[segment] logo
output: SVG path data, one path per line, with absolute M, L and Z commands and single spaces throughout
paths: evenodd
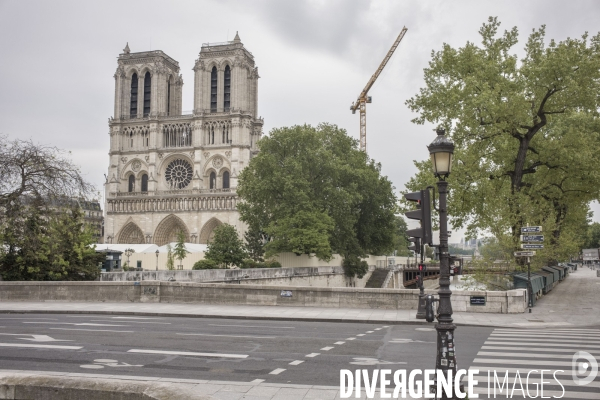
M 572 360 L 572 377 L 574 383 L 581 386 L 586 385 L 590 383 L 595 379 L 598 374 L 598 363 L 596 359 L 590 353 L 583 351 L 578 351 L 573 355 Z M 590 374 L 583 378 L 579 377 L 586 374 Z M 585 361 L 580 360 L 584 359 Z

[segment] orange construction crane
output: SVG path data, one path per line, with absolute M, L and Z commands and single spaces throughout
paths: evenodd
M 366 103 L 371 103 L 372 99 L 371 96 L 367 96 L 368 92 L 375 82 L 405 35 L 408 28 L 404 27 L 400 33 L 385 57 L 376 71 L 372 76 L 363 90 L 358 97 L 357 101 L 351 104 L 350 110 L 355 114 L 356 110 L 360 108 L 360 149 L 366 152 Z

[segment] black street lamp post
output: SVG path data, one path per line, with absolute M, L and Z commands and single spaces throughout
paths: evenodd
M 445 130 L 438 129 L 436 138 L 428 147 L 435 175 L 439 180 L 437 184 L 439 199 L 439 215 L 440 221 L 439 228 L 440 232 L 439 239 L 440 276 L 439 285 L 438 321 L 435 326 L 437 333 L 437 346 L 436 369 L 443 371 L 447 380 L 451 370 L 453 380 L 457 374 L 454 332 L 457 326 L 453 325 L 450 283 L 450 272 L 448 246 L 447 207 L 447 184 L 445 180 L 451 172 L 454 145 L 450 139 L 445 136 Z
M 156 271 L 158 271 L 158 264 L 159 250 L 157 249 L 155 253 L 156 255 Z

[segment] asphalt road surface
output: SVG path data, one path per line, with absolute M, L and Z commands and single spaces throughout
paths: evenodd
M 94 315 L 28 314 L 0 314 L 0 369 L 131 375 L 136 376 L 252 382 L 257 380 L 273 383 L 282 383 L 339 386 L 341 369 L 434 369 L 436 332 L 433 325 L 394 325 L 351 323 L 298 322 L 254 320 Z M 571 356 L 577 351 L 585 350 L 600 360 L 600 329 L 575 329 L 563 328 L 536 330 L 500 329 L 484 327 L 458 327 L 455 336 L 458 369 L 470 368 L 510 370 L 509 380 L 512 384 L 516 367 L 524 371 L 532 369 L 565 369 L 564 379 L 570 379 Z M 569 394 L 563 398 L 600 398 L 600 376 L 589 385 L 577 386 L 563 382 Z M 550 378 L 555 385 L 546 385 L 547 394 L 559 396 L 563 389 Z M 486 372 L 482 376 L 481 390 L 487 385 Z

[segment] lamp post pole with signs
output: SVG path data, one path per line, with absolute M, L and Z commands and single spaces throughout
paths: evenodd
M 445 136 L 445 129 L 436 129 L 437 137 L 428 147 L 434 170 L 434 175 L 439 179 L 437 185 L 439 196 L 439 252 L 440 264 L 438 320 L 435 326 L 437 333 L 437 343 L 436 370 L 442 370 L 447 379 L 450 373 L 454 381 L 457 368 L 456 366 L 455 341 L 454 335 L 456 327 L 453 323 L 451 299 L 448 242 L 447 215 L 447 200 L 448 184 L 446 180 L 451 171 L 454 146 L 453 142 Z M 446 399 L 445 394 L 438 398 Z M 453 382 L 451 387 L 456 387 Z

